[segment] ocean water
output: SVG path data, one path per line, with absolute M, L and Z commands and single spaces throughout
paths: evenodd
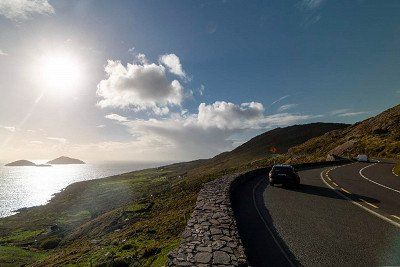
M 51 167 L 14 167 L 0 166 L 0 218 L 12 215 L 20 208 L 36 206 L 45 204 L 51 199 L 53 195 L 69 185 L 76 182 L 101 178 L 147 168 L 165 165 L 165 163 L 148 163 L 114 162 L 112 163 L 86 164 L 80 165 L 54 165 Z

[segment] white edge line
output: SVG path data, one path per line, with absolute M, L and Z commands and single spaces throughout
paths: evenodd
M 394 170 L 396 166 L 394 168 L 393 166 L 392 173 L 396 176 L 400 176 L 394 172 Z
M 339 195 L 345 199 L 346 199 L 355 205 L 374 215 L 387 222 L 395 226 L 396 227 L 400 228 L 400 224 L 368 208 L 360 204 L 348 197 L 336 190 L 331 186 L 327 183 L 323 177 L 323 172 L 326 170 L 324 170 L 320 173 L 320 177 L 321 179 L 325 184 Z
M 265 178 L 261 178 L 259 182 L 253 187 L 253 203 L 256 209 L 259 216 L 263 222 L 269 232 L 273 238 L 274 241 L 277 245 L 285 257 L 288 262 L 289 262 L 291 266 L 295 266 L 295 265 L 289 257 L 286 252 L 276 238 L 275 235 L 270 228 L 268 224 L 265 220 L 257 206 L 256 202 L 255 193 L 256 188 L 258 187 L 263 180 Z
M 362 168 L 363 169 L 360 169 L 359 173 L 361 176 L 363 178 L 370 182 L 380 186 L 387 189 L 391 190 L 397 193 L 400 193 L 400 191 L 387 186 L 381 184 L 368 178 L 364 175 L 363 175 L 362 171 L 367 168 L 373 166 L 377 164 L 378 163 L 374 163 L 372 164 L 371 164 Z

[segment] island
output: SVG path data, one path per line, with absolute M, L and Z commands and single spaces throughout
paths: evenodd
M 81 160 L 68 157 L 64 156 L 62 156 L 60 157 L 47 162 L 46 164 L 85 164 L 85 162 L 81 161 Z
M 6 166 L 36 166 L 36 164 L 30 161 L 26 160 L 19 160 L 12 162 L 5 165 Z

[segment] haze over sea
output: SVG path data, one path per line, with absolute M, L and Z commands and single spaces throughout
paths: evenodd
M 46 204 L 51 199 L 53 195 L 69 185 L 76 182 L 101 178 L 147 168 L 160 166 L 167 163 L 108 162 L 103 163 L 76 165 L 54 165 L 51 167 L 8 167 L 1 163 L 0 170 L 0 218 L 15 214 L 18 209 Z M 43 163 L 43 161 L 35 161 L 35 163 Z

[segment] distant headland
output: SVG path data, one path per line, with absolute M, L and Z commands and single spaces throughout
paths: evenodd
M 65 164 L 84 164 L 86 163 L 81 160 L 64 156 L 62 156 L 60 157 L 47 162 L 46 164 L 35 164 L 35 163 L 28 160 L 18 160 L 7 164 L 4 166 L 27 166 L 46 167 L 50 167 L 52 163 L 52 165 Z
M 62 156 L 60 157 L 47 162 L 46 164 L 84 164 L 86 163 L 81 160 L 72 158 L 64 156 Z

